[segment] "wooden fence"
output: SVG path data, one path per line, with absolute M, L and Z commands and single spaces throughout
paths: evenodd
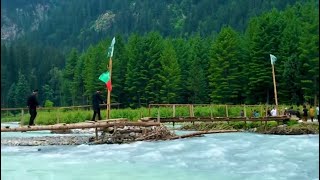
M 210 107 L 211 117 L 213 117 L 213 108 L 222 107 L 226 108 L 225 109 L 225 117 L 229 117 L 229 108 L 232 107 L 237 107 L 242 106 L 243 108 L 244 113 L 244 117 L 248 117 L 246 112 L 248 108 L 254 108 L 259 109 L 261 115 L 263 116 L 267 116 L 267 109 L 270 108 L 270 109 L 275 106 L 267 105 L 245 105 L 247 104 L 240 105 L 236 105 L 218 104 L 149 104 L 148 108 L 149 116 L 150 118 L 151 116 L 151 108 L 156 107 L 172 107 L 172 111 L 173 111 L 172 117 L 176 117 L 176 107 L 185 107 L 189 109 L 189 117 L 195 117 L 194 112 L 194 108 L 197 106 L 206 107 Z M 284 108 L 280 106 L 277 107 L 279 107 L 278 112 L 278 114 L 282 115 L 284 112 Z M 158 109 L 158 113 L 160 113 L 160 109 Z
M 52 107 L 38 108 L 38 110 L 56 110 L 58 114 L 57 115 L 57 125 L 60 121 L 60 112 L 64 109 L 91 109 L 92 107 L 92 105 L 84 105 L 80 106 L 76 106 L 58 107 Z M 27 107 L 25 108 L 1 108 L 1 114 L 4 111 L 6 111 L 8 115 L 9 113 L 9 111 L 18 111 L 22 112 L 19 114 L 21 115 L 20 120 L 20 126 L 23 125 L 24 118 L 25 112 L 28 112 L 28 108 Z M 121 103 L 110 103 L 111 107 L 114 106 L 116 106 L 119 110 L 119 107 Z M 106 104 L 100 104 L 100 107 L 104 107 L 108 105 Z

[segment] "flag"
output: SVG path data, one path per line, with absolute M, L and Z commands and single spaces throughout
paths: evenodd
M 111 92 L 112 91 L 112 87 L 111 78 L 106 84 L 107 89 Z
M 274 65 L 274 64 L 277 59 L 274 55 L 270 54 L 270 56 L 271 64 Z
M 99 76 L 99 80 L 104 81 L 102 82 L 107 83 L 111 78 L 110 79 L 110 74 L 108 71 L 103 73 Z
M 108 71 L 103 73 L 99 76 L 99 80 L 100 80 L 105 83 L 106 89 L 107 87 L 109 91 L 112 91 L 112 87 L 110 74 Z
M 110 47 L 109 46 L 108 51 L 107 54 L 108 52 L 108 57 L 113 57 L 114 48 L 115 40 L 115 36 L 112 40 Z

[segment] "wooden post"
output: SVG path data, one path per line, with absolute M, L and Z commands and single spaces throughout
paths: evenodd
M 194 105 L 192 103 L 192 117 L 196 116 L 194 114 Z
M 158 109 L 157 122 L 160 123 L 160 111 L 158 107 Z
M 176 116 L 175 105 L 173 105 L 173 117 L 175 117 Z
M 244 117 L 247 117 L 246 112 L 246 105 L 244 103 Z
M 272 62 L 271 66 L 272 64 L 272 73 L 273 77 L 274 91 L 275 100 L 276 108 L 276 115 L 278 116 L 279 113 L 278 110 L 279 112 L 278 107 L 277 92 L 276 85 L 275 74 L 274 65 Z
M 211 104 L 210 107 L 210 117 L 213 118 L 213 112 Z
M 21 116 L 20 127 L 23 126 L 24 122 L 23 120 L 24 114 L 24 109 L 22 107 L 21 112 Z
M 189 104 L 189 117 L 192 117 L 191 106 L 191 104 Z
M 111 99 L 110 101 L 111 97 L 111 92 L 108 88 L 107 90 L 107 119 L 110 119 L 111 103 L 110 104 Z M 112 80 L 111 76 L 112 78 L 112 56 L 111 56 L 109 61 L 109 65 L 110 81 Z
M 60 112 L 58 107 L 57 112 L 57 124 L 59 124 Z
M 151 106 L 149 103 L 148 110 L 149 115 L 147 116 L 151 117 L 151 108 L 150 110 Z
M 229 106 L 225 105 L 226 111 L 226 117 L 228 117 L 228 107 Z
M 261 116 L 263 116 L 263 108 L 261 104 L 260 103 L 260 108 Z
M 95 131 L 95 139 L 98 140 L 98 130 L 96 126 Z

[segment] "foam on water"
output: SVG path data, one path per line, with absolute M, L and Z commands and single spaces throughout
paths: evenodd
M 66 180 L 73 179 L 88 180 L 110 179 L 114 180 L 133 179 L 143 180 L 148 179 L 175 179 L 188 180 L 199 179 L 240 180 L 244 179 L 253 180 L 259 179 L 264 180 L 274 179 L 279 180 L 306 180 L 319 179 L 319 135 L 285 136 L 262 135 L 247 133 L 230 133 L 226 134 L 212 134 L 201 137 L 169 141 L 147 142 L 137 142 L 129 144 L 63 146 L 17 147 L 1 146 L 1 179 L 38 179 L 53 180 L 57 179 Z

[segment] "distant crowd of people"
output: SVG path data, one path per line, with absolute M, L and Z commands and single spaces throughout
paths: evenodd
M 319 120 L 319 104 L 315 109 L 311 104 L 309 110 L 306 105 L 303 105 L 303 108 L 301 113 L 298 107 L 297 110 L 294 110 L 293 107 L 288 108 L 290 109 L 285 108 L 284 113 L 280 115 L 286 115 L 292 117 L 290 116 L 295 115 L 299 120 L 303 120 L 305 122 L 310 118 L 312 123 L 315 119 Z M 267 117 L 278 116 L 277 111 L 277 110 L 274 106 L 271 110 L 269 109 L 268 108 L 265 112 Z M 260 115 L 258 111 L 257 110 L 253 110 L 249 116 L 250 117 L 260 117 Z M 243 110 L 240 111 L 240 116 L 243 117 L 245 117 L 245 115 Z M 302 117 L 301 115 L 302 113 Z

